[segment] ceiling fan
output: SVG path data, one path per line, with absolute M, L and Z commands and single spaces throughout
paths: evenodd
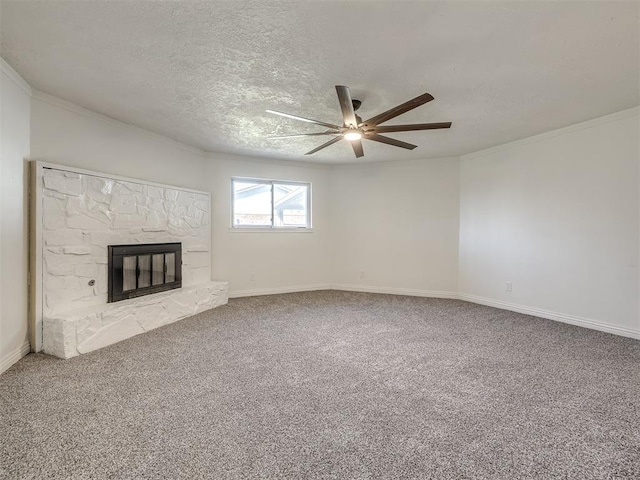
M 362 138 L 410 150 L 416 149 L 416 145 L 400 141 L 380 134 L 385 133 L 450 128 L 452 122 L 447 122 L 381 126 L 381 124 L 428 102 L 433 101 L 434 97 L 426 93 L 364 121 L 354 112 L 360 107 L 361 102 L 352 98 L 348 87 L 337 85 L 336 89 L 343 117 L 343 125 L 341 126 L 272 110 L 265 110 L 269 113 L 326 127 L 328 130 L 321 132 L 274 136 L 268 137 L 272 139 L 290 138 L 312 136 L 332 136 L 332 139 L 308 152 L 304 155 L 311 155 L 343 139 L 350 141 L 356 157 L 364 157 Z

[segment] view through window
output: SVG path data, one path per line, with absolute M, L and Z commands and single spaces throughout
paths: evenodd
M 281 228 L 311 228 L 310 201 L 311 188 L 309 183 L 290 182 L 270 180 L 237 178 L 232 178 L 233 201 L 232 212 L 232 227 Z

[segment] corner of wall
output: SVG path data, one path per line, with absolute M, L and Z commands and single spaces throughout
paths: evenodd
M 30 106 L 32 90 L 28 84 L 4 59 L 0 58 L 0 85 L 2 100 L 2 110 L 0 114 L 0 142 L 2 150 L 0 157 L 0 224 L 2 231 L 0 247 L 0 374 L 29 352 L 30 348 L 28 337 L 28 298 L 27 287 L 28 249 L 28 161 L 30 154 Z
M 13 69 L 9 63 L 4 60 L 4 58 L 0 57 L 0 71 L 26 94 L 29 96 L 32 96 L 33 91 L 31 86 Z
M 460 171 L 460 222 L 458 262 L 458 296 L 463 300 L 640 339 L 640 272 L 638 266 L 640 243 L 633 245 L 640 237 L 640 141 L 638 131 L 640 106 L 625 110 L 520 140 L 462 156 Z M 513 291 L 506 289 L 512 280 Z

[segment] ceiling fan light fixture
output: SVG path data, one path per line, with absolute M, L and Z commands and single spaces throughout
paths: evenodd
M 349 141 L 353 141 L 360 140 L 362 137 L 362 133 L 358 131 L 348 131 L 343 135 L 344 139 L 348 140 Z
M 327 135 L 333 137 L 328 141 L 304 154 L 311 155 L 344 139 L 350 142 L 356 158 L 364 156 L 362 140 L 372 141 L 410 150 L 417 148 L 415 145 L 382 135 L 381 133 L 403 132 L 450 128 L 452 122 L 444 122 L 400 125 L 380 125 L 394 118 L 429 102 L 435 98 L 427 92 L 423 94 L 364 121 L 355 112 L 362 102 L 351 98 L 350 90 L 347 86 L 335 85 L 342 114 L 342 126 L 271 110 L 267 110 L 268 113 L 325 127 L 329 129 L 322 132 L 275 136 L 268 138 L 283 138 L 317 136 Z

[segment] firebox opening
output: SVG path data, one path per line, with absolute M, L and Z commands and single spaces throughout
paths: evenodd
M 161 244 L 141 244 L 108 246 L 108 302 L 114 302 L 182 287 L 182 274 L 181 243 L 163 243 Z

